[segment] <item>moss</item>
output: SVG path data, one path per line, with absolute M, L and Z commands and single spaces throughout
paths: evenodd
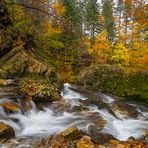
M 36 76 L 32 77 L 28 77 L 22 78 L 20 80 L 19 86 L 21 93 L 22 93 L 28 96 L 32 96 L 34 101 L 38 102 L 42 102 L 56 100 L 60 99 L 60 93 L 59 89 L 58 89 L 56 84 L 53 84 L 48 80 L 42 77 Z
M 116 66 L 108 65 L 93 65 L 81 71 L 78 78 L 80 83 L 87 88 L 93 90 L 104 92 L 106 93 L 107 92 L 112 94 L 130 99 L 141 101 L 148 103 L 148 71 L 142 72 L 132 73 L 128 73 L 126 72 L 122 69 Z
M 141 72 L 137 73 L 129 75 L 128 79 L 123 81 L 123 82 L 119 84 L 119 85 L 115 91 L 114 93 L 117 95 L 126 97 L 130 99 L 133 99 L 137 101 L 143 101 L 147 103 L 148 103 L 148 73 L 146 72 Z

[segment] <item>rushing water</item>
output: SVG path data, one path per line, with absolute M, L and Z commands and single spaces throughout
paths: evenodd
M 0 116 L 3 122 L 7 123 L 15 129 L 16 135 L 17 137 L 24 136 L 33 136 L 52 135 L 72 126 L 77 126 L 81 130 L 88 133 L 88 127 L 92 124 L 96 124 L 100 118 L 100 117 L 107 121 L 107 123 L 101 132 L 105 132 L 111 134 L 120 140 L 126 140 L 132 136 L 138 138 L 142 136 L 148 129 L 148 112 L 146 108 L 142 106 L 133 103 L 129 104 L 134 107 L 138 115 L 137 117 L 131 117 L 125 118 L 122 114 L 122 112 L 117 110 L 111 113 L 108 108 L 102 107 L 88 102 L 88 100 L 93 98 L 98 99 L 105 103 L 105 104 L 109 106 L 116 103 L 114 99 L 104 94 L 90 92 L 85 93 L 85 91 L 80 91 L 78 87 L 70 84 L 66 83 L 61 93 L 65 103 L 69 105 L 69 110 L 65 111 L 58 110 L 58 108 L 54 109 L 50 106 L 43 109 L 45 110 L 38 110 L 33 102 L 31 102 L 32 109 L 26 112 L 18 111 L 15 113 L 7 115 L 1 106 L 0 109 Z M 4 101 L 10 101 L 6 98 L 0 101 Z M 53 105 L 58 103 L 59 102 L 54 102 Z M 59 104 L 59 108 L 62 106 Z

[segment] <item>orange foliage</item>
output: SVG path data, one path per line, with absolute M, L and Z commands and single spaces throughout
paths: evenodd
M 89 50 L 89 53 L 94 56 L 95 56 L 97 61 L 99 62 L 97 63 L 103 63 L 101 64 L 106 63 L 109 61 L 112 50 L 111 49 L 110 43 L 107 39 L 107 34 L 104 30 L 102 33 L 97 36 L 94 44 Z

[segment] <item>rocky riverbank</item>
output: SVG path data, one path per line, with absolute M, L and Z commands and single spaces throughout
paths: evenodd
M 36 101 L 42 101 L 40 102 L 51 101 L 56 99 L 60 99 L 60 89 L 62 88 L 63 82 L 61 78 L 52 64 L 42 59 L 34 52 L 36 47 L 34 43 L 34 40 L 32 36 L 24 33 L 22 33 L 13 29 L 11 20 L 4 1 L 0 1 L 0 10 L 1 8 L 0 15 L 0 68 L 0 78 L 3 79 L 11 79 L 18 80 L 19 89 L 21 94 L 25 95 L 30 96 Z M 4 81 L 1 80 L 1 83 L 4 83 Z
M 147 148 L 146 136 L 144 139 L 135 140 L 132 138 L 126 141 L 120 141 L 116 139 L 115 139 L 111 136 L 106 134 L 102 134 L 98 135 L 96 135 L 102 139 L 98 140 L 101 142 L 92 141 L 94 140 L 89 136 L 83 133 L 76 128 L 78 127 L 73 127 L 69 128 L 64 131 L 63 131 L 57 135 L 52 136 L 48 137 L 44 137 L 40 139 L 35 139 L 29 140 L 28 138 L 24 139 L 23 138 L 19 139 L 14 140 L 16 141 L 10 140 L 6 141 L 6 138 L 10 138 L 9 139 L 14 137 L 14 132 L 11 127 L 10 127 L 3 123 L 1 123 L 0 126 L 1 131 L 0 134 L 2 136 L 3 140 L 1 142 L 0 140 L 1 146 L 12 147 L 25 147 L 23 146 L 30 148 L 39 148 L 37 147 L 44 148 L 132 148 Z M 4 136 L 7 135 L 7 137 Z M 4 128 L 6 129 L 1 129 Z
M 142 101 L 148 103 L 148 78 L 148 71 L 137 72 L 133 73 L 127 73 L 124 69 L 117 66 L 111 65 L 93 65 L 89 67 L 88 67 L 81 71 L 78 77 L 79 81 L 79 83 L 83 85 L 83 87 L 89 90 L 93 90 L 112 94 L 121 97 L 123 97 L 137 101 Z
M 75 86 L 71 88 L 70 84 L 65 84 L 65 87 L 61 94 L 65 99 L 57 102 L 41 104 L 38 102 L 36 107 L 32 104 L 30 99 L 21 98 L 17 93 L 17 89 L 16 82 L 11 80 L 1 80 L 0 95 L 0 142 L 1 146 L 8 147 L 25 147 L 34 148 L 38 147 L 45 148 L 107 148 L 127 147 L 140 148 L 147 148 L 147 134 L 140 138 L 129 137 L 128 140 L 119 140 L 113 136 L 115 133 L 108 134 L 110 133 L 100 132 L 109 124 L 106 118 L 101 117 L 101 111 L 104 115 L 110 113 L 109 118 L 120 121 L 122 124 L 122 118 L 127 120 L 134 119 L 133 122 L 137 123 L 137 116 L 141 113 L 135 110 L 140 107 L 143 111 L 145 109 L 139 106 L 135 107 L 132 105 L 125 105 L 124 101 L 123 103 L 118 102 L 112 103 L 110 102 L 115 101 L 110 98 L 111 97 L 103 96 L 104 100 L 99 99 L 101 95 L 91 92 L 86 92 L 80 91 L 82 89 L 75 87 Z M 84 131 L 79 127 L 87 127 L 88 132 Z M 94 105 L 98 106 L 98 109 L 93 107 Z M 102 111 L 104 110 L 108 111 L 108 113 Z M 81 96 L 77 91 L 81 92 Z M 87 124 L 91 121 L 91 124 Z M 145 121 L 139 121 L 140 123 Z M 51 132 L 55 130 L 57 132 Z M 80 98 L 80 102 L 78 101 Z M 89 125 L 88 127 L 85 125 Z M 120 131 L 121 133 L 124 131 Z M 25 134 L 29 134 L 28 136 Z

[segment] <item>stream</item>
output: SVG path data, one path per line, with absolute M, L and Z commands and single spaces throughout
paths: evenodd
M 14 128 L 16 134 L 16 138 L 25 137 L 37 137 L 48 136 L 52 135 L 57 134 L 71 126 L 77 126 L 79 130 L 90 134 L 90 127 L 95 126 L 98 132 L 104 133 L 108 133 L 112 135 L 116 138 L 120 140 L 126 140 L 130 137 L 139 138 L 143 135 L 148 131 L 148 110 L 147 106 L 142 105 L 131 102 L 127 102 L 119 99 L 115 99 L 107 95 L 95 92 L 91 92 L 82 90 L 80 86 L 65 83 L 63 88 L 61 92 L 61 96 L 63 97 L 62 101 L 56 101 L 51 104 L 42 105 L 42 109 L 38 109 L 34 102 L 30 102 L 31 109 L 27 111 L 23 111 L 23 109 L 14 112 L 9 114 L 0 106 L 0 121 L 4 122 Z M 10 98 L 5 96 L 6 95 L 2 88 L 0 90 L 0 96 L 4 96 L 0 101 L 0 103 L 5 102 L 14 101 Z M 23 105 L 18 102 L 18 106 L 19 105 L 23 108 Z M 101 121 L 104 121 L 102 126 L 98 125 L 102 123 Z M 14 95 L 10 93 L 6 96 Z

